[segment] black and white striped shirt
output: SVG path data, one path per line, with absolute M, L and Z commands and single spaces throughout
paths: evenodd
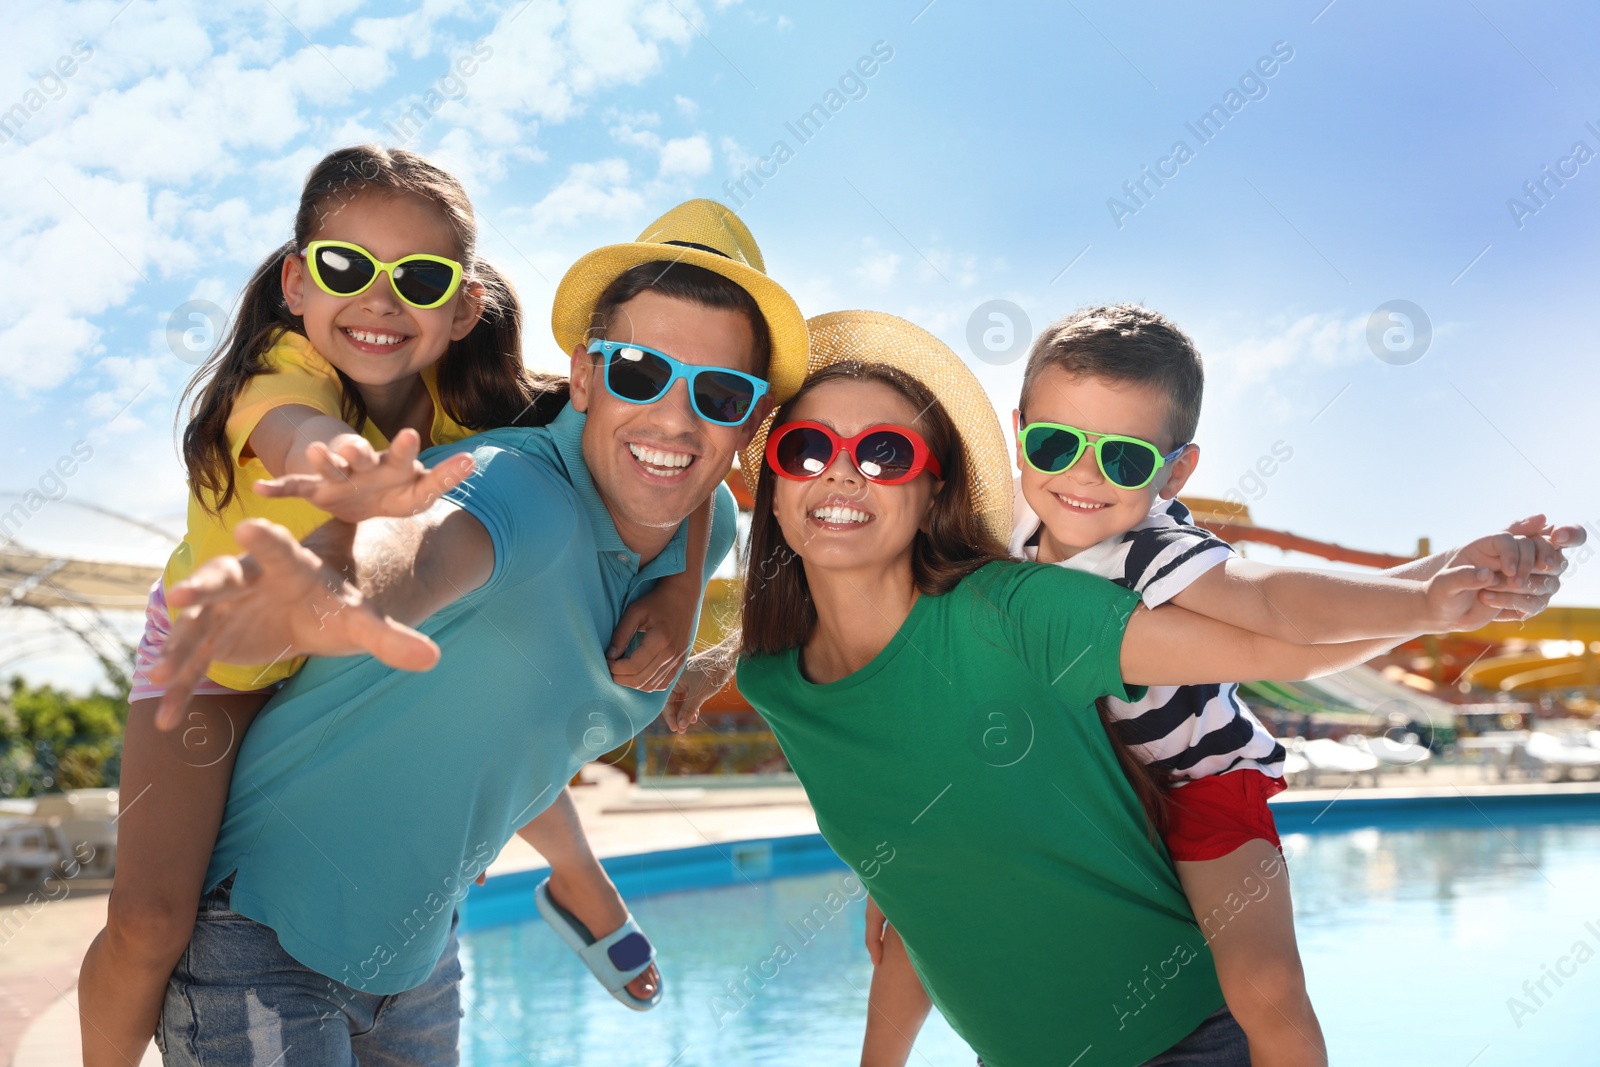
M 1286 751 L 1243 703 L 1236 683 L 1151 687 L 1140 701 L 1130 703 L 1107 698 L 1119 732 L 1139 758 L 1168 772 L 1176 783 L 1249 767 L 1276 778 L 1282 776 Z M 1132 529 L 1084 550 L 1057 565 L 1093 573 L 1140 593 L 1146 606 L 1153 608 L 1167 601 L 1234 552 L 1229 544 L 1191 522 L 1189 511 L 1176 500 L 1157 500 L 1148 516 Z M 1037 559 L 1037 536 L 1042 522 L 1026 503 L 1019 486 L 1015 496 L 1016 512 L 1010 551 L 1016 558 Z

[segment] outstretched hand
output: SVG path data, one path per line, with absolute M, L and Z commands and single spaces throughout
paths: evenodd
M 1496 572 L 1491 567 L 1466 565 L 1450 567 L 1440 571 L 1425 583 L 1431 623 L 1428 632 L 1445 633 L 1475 630 L 1495 619 L 1502 609 L 1485 601 L 1486 592 L 1497 580 Z
M 271 663 L 302 655 L 336 656 L 369 653 L 395 669 L 422 671 L 435 666 L 440 651 L 431 639 L 383 615 L 348 581 L 279 525 L 257 519 L 239 523 L 234 537 L 249 554 L 213 558 L 167 592 L 168 605 L 178 612 L 161 657 L 150 671 L 151 680 L 167 689 L 156 716 L 157 727 L 168 730 L 178 723 L 189 697 L 212 662 Z
M 420 437 L 416 430 L 407 427 L 398 432 L 389 448 L 379 453 L 361 436 L 347 433 L 328 443 L 317 441 L 309 445 L 305 454 L 313 473 L 291 474 L 275 479 L 258 481 L 254 488 L 259 495 L 272 498 L 299 497 L 343 521 L 353 523 L 376 517 L 410 517 L 428 509 L 438 498 L 469 476 L 474 468 L 473 458 L 465 453 L 451 456 L 429 469 L 419 461 Z
M 1541 513 L 1510 524 L 1505 531 L 1472 541 L 1453 552 L 1446 563 L 1446 568 L 1464 565 L 1487 567 L 1496 573 L 1495 581 L 1479 595 L 1483 603 L 1499 610 L 1489 621 L 1519 621 L 1541 612 L 1560 586 L 1559 576 L 1567 567 L 1564 549 L 1585 544 L 1587 534 L 1582 526 L 1553 526 Z

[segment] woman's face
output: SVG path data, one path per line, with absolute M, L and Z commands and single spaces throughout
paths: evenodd
M 804 562 L 809 574 L 817 570 L 868 570 L 910 565 L 910 550 L 917 531 L 927 522 L 935 496 L 942 483 L 926 470 L 904 485 L 881 485 L 865 479 L 842 449 L 820 476 L 804 481 L 775 476 L 772 507 L 787 544 Z M 791 421 L 812 420 L 828 426 L 842 438 L 849 438 L 874 425 L 895 424 L 923 432 L 917 408 L 897 390 L 879 381 L 841 380 L 820 384 L 794 404 L 787 416 Z

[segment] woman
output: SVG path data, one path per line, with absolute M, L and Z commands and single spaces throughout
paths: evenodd
M 944 344 L 908 322 L 876 313 L 845 311 L 810 320 L 813 373 L 743 456 L 755 498 L 738 679 L 742 692 L 769 722 L 810 797 L 826 840 L 861 875 L 945 1017 L 989 1065 L 1248 1064 L 1244 1036 L 1225 1011 L 1207 946 L 1094 707 L 1102 694 L 1130 699 L 1129 687 L 1253 678 L 1298 679 L 1343 668 L 1375 655 L 1376 645 L 1290 646 L 1170 607 L 1143 610 L 1136 594 L 1085 573 L 1005 560 L 1011 485 L 1005 444 L 982 388 Z M 1468 568 L 1447 577 L 1468 626 L 1484 579 Z

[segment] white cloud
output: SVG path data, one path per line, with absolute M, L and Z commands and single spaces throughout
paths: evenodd
M 296 31 L 308 34 L 329 25 L 359 8 L 363 0 L 275 0 L 274 6 Z
M 697 177 L 710 171 L 712 164 L 712 152 L 709 142 L 702 133 L 691 137 L 672 139 L 662 145 L 660 151 L 660 173 L 661 177 Z
M 699 105 L 693 100 L 687 97 L 680 95 L 674 96 L 674 102 L 682 115 L 687 118 L 691 119 L 695 118 L 699 111 Z
M 746 150 L 732 137 L 724 136 L 720 141 L 720 146 L 723 156 L 727 163 L 728 173 L 737 175 L 751 168 L 757 161 L 757 157 Z
M 32 116 L 0 179 L 7 210 L 0 220 L 0 239 L 14 254 L 0 264 L 0 382 L 24 390 L 49 389 L 69 380 L 94 353 L 104 331 L 96 321 L 141 290 L 220 259 L 254 265 L 288 227 L 286 209 L 315 160 L 339 143 L 395 140 L 383 126 L 403 100 L 426 93 L 435 80 L 405 86 L 386 104 L 351 106 L 396 80 L 396 59 L 444 53 L 434 80 L 472 48 L 480 71 L 466 80 L 466 95 L 442 106 L 420 142 L 479 189 L 506 176 L 508 164 L 543 160 L 534 139 L 543 123 L 562 123 L 580 112 L 586 98 L 611 87 L 638 83 L 661 68 L 665 47 L 685 48 L 695 36 L 687 20 L 703 22 L 698 6 L 685 0 L 574 0 L 569 4 L 516 5 L 500 13 L 497 24 L 451 35 L 440 28 L 473 13 L 457 0 L 428 0 L 401 16 L 349 19 L 355 0 L 295 0 L 244 15 L 179 1 L 165 5 L 133 4 L 109 27 L 103 5 L 86 5 L 39 15 L 20 36 L 40 55 L 67 51 L 75 39 L 91 39 L 92 52 L 58 98 Z M 572 166 L 531 212 L 536 229 L 636 217 L 656 189 L 634 189 L 622 160 Z M 626 116 L 641 132 L 630 142 L 656 155 L 657 182 L 692 180 L 711 169 L 711 147 L 704 134 L 664 140 L 645 129 L 658 115 Z M 61 286 L 57 279 L 84 275 L 93 272 L 92 285 Z M 20 95 L 32 81 L 7 76 Z
M 592 220 L 619 221 L 638 217 L 646 208 L 645 199 L 630 183 L 630 170 L 625 160 L 609 159 L 596 162 L 574 164 L 561 182 L 535 204 L 530 212 L 536 232 L 575 226 Z
M 861 260 L 852 272 L 856 278 L 864 284 L 876 288 L 883 288 L 895 280 L 902 259 L 901 255 L 880 248 L 875 241 L 870 238 L 863 242 L 863 251 Z
M 1326 367 L 1357 362 L 1370 356 L 1364 341 L 1365 318 L 1361 316 L 1345 318 L 1329 313 L 1310 313 L 1293 320 L 1281 319 L 1269 324 L 1270 332 L 1241 338 L 1204 350 L 1209 385 L 1236 390 L 1264 382 L 1281 369 L 1311 365 Z
M 1204 358 L 1206 374 L 1205 424 L 1216 425 L 1237 420 L 1283 419 L 1313 416 L 1338 390 L 1338 381 L 1329 381 L 1328 371 L 1373 360 L 1364 338 L 1365 317 L 1314 311 L 1292 319 L 1284 317 L 1266 322 L 1263 332 L 1234 333 L 1219 342 L 1210 339 L 1229 327 L 1207 324 L 1191 332 Z

